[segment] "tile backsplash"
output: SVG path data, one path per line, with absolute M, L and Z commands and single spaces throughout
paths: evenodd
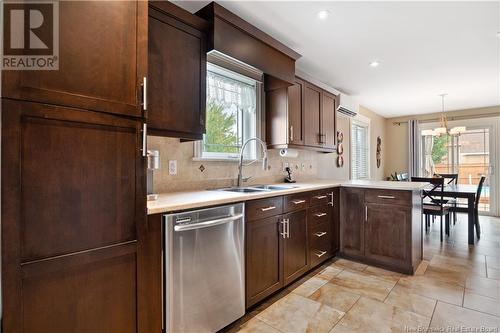
M 192 142 L 185 142 L 181 143 L 178 139 L 148 136 L 148 149 L 160 151 L 161 169 L 154 171 L 154 192 L 159 193 L 175 191 L 221 188 L 235 185 L 238 172 L 238 161 L 193 161 L 194 146 Z M 299 181 L 318 177 L 318 163 L 324 164 L 325 155 L 336 156 L 336 154 L 323 154 L 304 150 L 300 150 L 297 158 L 284 158 L 279 155 L 279 150 L 268 150 L 269 166 L 267 171 L 262 170 L 262 164 L 258 162 L 244 167 L 243 175 L 252 177 L 246 184 L 254 184 L 282 182 L 286 174 L 283 170 L 283 163 L 289 162 L 294 178 Z M 177 160 L 177 175 L 169 175 L 168 168 L 169 160 Z

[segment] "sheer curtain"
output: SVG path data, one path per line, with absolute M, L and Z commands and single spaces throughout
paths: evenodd
M 429 135 L 424 137 L 424 176 L 427 177 L 433 177 L 433 176 L 435 172 L 435 168 L 434 163 L 432 157 L 432 152 L 434 141 L 434 137 Z
M 222 105 L 226 108 L 230 108 L 236 106 L 242 108 L 243 112 L 255 113 L 256 109 L 256 105 L 255 86 L 250 85 L 222 75 L 209 71 L 207 72 L 207 102 L 215 102 Z

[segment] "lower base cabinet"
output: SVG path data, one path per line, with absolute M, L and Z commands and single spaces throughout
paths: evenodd
M 338 219 L 335 215 L 338 211 L 338 189 L 299 193 L 282 197 L 275 197 L 250 201 L 246 203 L 246 307 L 248 308 L 288 285 L 310 270 L 333 256 L 338 246 Z
M 340 218 L 341 242 L 340 254 L 344 257 L 408 274 L 413 274 L 422 258 L 421 209 L 420 191 L 387 190 L 355 188 L 341 188 L 341 214 Z

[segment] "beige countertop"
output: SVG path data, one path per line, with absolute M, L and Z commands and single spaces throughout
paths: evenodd
M 239 193 L 216 190 L 201 190 L 180 192 L 164 193 L 159 195 L 157 200 L 147 202 L 147 211 L 148 215 L 162 213 L 226 204 L 245 201 L 262 198 L 277 196 L 341 186 L 348 187 L 355 187 L 400 190 L 420 190 L 425 187 L 427 183 L 400 182 L 384 181 L 366 181 L 362 180 L 352 181 L 330 180 L 316 180 L 312 181 L 302 182 L 291 184 L 276 184 L 279 185 L 292 185 L 294 188 L 276 191 L 268 191 L 248 193 Z

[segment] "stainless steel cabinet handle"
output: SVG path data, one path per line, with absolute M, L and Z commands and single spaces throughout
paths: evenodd
M 324 251 L 320 251 L 314 254 L 319 258 L 326 254 L 328 252 Z
M 378 194 L 378 198 L 387 199 L 395 199 L 395 196 L 379 195 Z
M 323 212 L 321 213 L 316 213 L 315 216 L 318 217 L 322 217 L 327 215 L 328 214 Z
M 286 231 L 287 237 L 288 238 L 290 238 L 290 220 L 288 219 L 286 219 L 287 233 Z
M 314 198 L 319 199 L 324 199 L 328 197 L 325 195 L 317 195 L 319 196 L 315 196 Z
M 146 111 L 147 109 L 147 78 L 145 77 L 143 77 L 143 81 L 142 85 L 143 91 L 143 110 Z
M 327 234 L 327 232 L 320 232 L 313 234 L 318 237 L 321 237 Z
M 145 157 L 147 156 L 147 124 L 145 123 L 143 124 L 142 135 L 142 147 L 141 152 L 142 150 L 142 156 Z
M 280 233 L 283 238 L 287 238 L 286 225 L 286 219 L 281 220 L 280 222 L 282 226 L 282 232 Z
M 290 125 L 290 141 L 294 141 L 294 138 L 293 125 Z
M 239 214 L 231 217 L 218 219 L 204 222 L 187 224 L 185 225 L 178 225 L 174 226 L 174 231 L 180 232 L 183 231 L 191 230 L 209 227 L 226 223 L 232 222 L 243 218 L 244 216 L 243 214 Z
M 368 209 L 366 205 L 365 206 L 365 221 L 369 220 L 368 219 Z
M 294 203 L 296 205 L 301 204 L 306 202 L 306 200 L 296 200 L 291 202 Z
M 273 210 L 277 207 L 273 206 L 268 206 L 270 207 L 261 208 L 262 213 L 263 212 Z
M 333 207 L 334 205 L 334 193 L 332 192 L 328 194 L 331 198 L 331 200 L 328 204 Z

